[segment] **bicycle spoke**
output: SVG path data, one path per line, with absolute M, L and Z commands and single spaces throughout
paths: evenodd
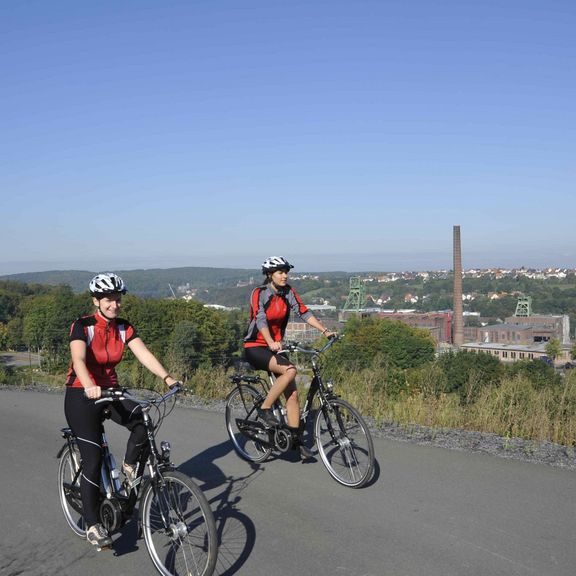
M 325 466 L 333 478 L 343 485 L 356 488 L 365 484 L 371 478 L 374 462 L 373 445 L 369 430 L 359 414 L 350 404 L 343 400 L 334 398 L 317 414 L 314 428 L 320 456 Z
M 155 491 L 151 484 L 143 497 L 143 526 L 145 541 L 153 561 L 160 573 L 167 576 L 171 575 L 201 576 L 211 574 L 216 561 L 216 535 L 214 519 L 209 505 L 201 491 L 189 478 L 178 472 L 168 472 L 164 478 L 164 484 L 158 486 Z
M 251 386 L 239 385 L 229 394 L 226 403 L 226 427 L 235 450 L 242 458 L 254 462 L 262 462 L 271 454 L 271 448 L 267 445 L 268 433 L 264 431 L 257 421 L 257 413 L 255 409 L 255 404 L 260 397 L 258 391 Z

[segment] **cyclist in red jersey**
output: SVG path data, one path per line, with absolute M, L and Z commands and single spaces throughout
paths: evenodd
M 246 359 L 255 369 L 271 371 L 276 377 L 275 381 L 259 410 L 259 415 L 269 427 L 279 424 L 271 410 L 273 404 L 283 393 L 286 399 L 287 422 L 294 439 L 294 446 L 299 447 L 301 457 L 306 460 L 312 456 L 310 450 L 302 444 L 302 432 L 300 428 L 300 412 L 297 388 L 295 381 L 297 370 L 285 354 L 278 353 L 282 348 L 282 340 L 292 311 L 310 325 L 328 337 L 334 334 L 327 328 L 309 311 L 296 292 L 288 283 L 288 274 L 292 266 L 283 256 L 271 256 L 262 263 L 262 271 L 265 276 L 265 284 L 252 290 L 250 303 L 251 307 L 250 322 L 244 341 L 244 350 Z
M 177 382 L 148 349 L 129 322 L 119 317 L 122 295 L 126 293 L 126 288 L 122 279 L 114 273 L 103 273 L 95 276 L 90 282 L 89 289 L 96 311 L 93 315 L 79 318 L 71 325 L 70 338 L 71 362 L 66 382 L 65 413 L 68 424 L 77 438 L 83 465 L 81 492 L 87 540 L 100 548 L 110 545 L 112 541 L 105 527 L 98 522 L 98 507 L 101 461 L 101 440 L 100 429 L 103 409 L 108 408 L 113 421 L 126 427 L 131 431 L 122 468 L 129 484 L 136 476 L 136 468 L 146 432 L 136 403 L 129 401 L 110 405 L 106 403 L 96 404 L 103 388 L 117 387 L 119 381 L 114 367 L 121 361 L 125 346 L 129 347 L 139 361 L 149 370 L 170 387 Z

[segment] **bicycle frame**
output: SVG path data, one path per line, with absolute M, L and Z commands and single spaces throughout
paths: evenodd
M 110 449 L 105 432 L 104 425 L 107 415 L 103 416 L 102 425 L 101 445 L 102 453 L 101 476 L 101 488 L 102 496 L 101 513 L 105 514 L 107 518 L 102 518 L 109 531 L 113 532 L 122 526 L 132 515 L 139 497 L 142 491 L 142 478 L 147 466 L 149 474 L 148 482 L 152 482 L 154 491 L 162 478 L 162 472 L 174 468 L 170 461 L 170 448 L 168 443 L 163 442 L 159 451 L 156 444 L 155 429 L 149 413 L 153 404 L 141 402 L 140 405 L 142 409 L 143 421 L 147 435 L 147 445 L 141 452 L 137 466 L 137 475 L 131 486 L 122 485 L 114 456 Z M 82 461 L 80 460 L 78 468 L 70 485 L 66 488 L 76 504 L 75 509 L 78 513 L 82 513 L 79 481 L 82 471 Z M 76 441 L 76 437 L 70 428 L 62 428 L 61 433 L 66 442 L 58 452 L 57 458 L 61 457 L 66 448 L 73 452 Z M 100 401 L 121 401 L 128 389 L 110 392 L 111 396 L 103 397 Z M 172 394 L 168 393 L 162 399 L 168 399 Z M 102 508 L 104 503 L 108 503 L 108 507 Z
M 175 468 L 170 461 L 170 444 L 161 441 L 159 449 L 156 443 L 156 435 L 167 413 L 165 401 L 182 389 L 180 385 L 176 385 L 166 394 L 156 399 L 148 400 L 139 400 L 131 396 L 125 388 L 108 391 L 101 401 L 120 401 L 125 397 L 134 400 L 141 407 L 147 440 L 140 453 L 137 465 L 136 477 L 130 484 L 122 482 L 104 432 L 104 419 L 102 423 L 102 458 L 100 502 L 98 508 L 99 520 L 110 534 L 118 530 L 133 516 L 138 501 L 138 537 L 143 536 L 147 550 L 155 567 L 162 576 L 173 576 L 184 574 L 199 576 L 211 576 L 216 566 L 218 551 L 218 539 L 214 517 L 209 503 L 199 486 L 185 474 Z M 82 473 L 82 465 L 77 439 L 70 428 L 63 428 L 62 432 L 66 442 L 57 455 L 60 460 L 58 471 L 60 501 L 65 518 L 73 532 L 80 537 L 86 538 L 86 527 L 80 490 L 80 477 Z M 159 410 L 157 419 L 149 414 L 154 406 Z M 146 469 L 149 475 L 144 479 Z
M 313 423 L 310 431 L 320 459 L 332 477 L 339 483 L 347 487 L 360 488 L 370 481 L 374 468 L 374 447 L 369 428 L 356 408 L 335 393 L 332 381 L 323 379 L 320 358 L 322 353 L 337 341 L 338 337 L 331 337 L 326 345 L 319 349 L 305 348 L 295 343 L 285 344 L 283 352 L 296 352 L 309 355 L 313 376 L 301 411 L 300 422 L 301 429 L 308 428 L 308 422 Z M 293 444 L 293 430 L 288 428 L 284 414 L 285 401 L 280 396 L 272 406 L 280 422 L 279 426 L 270 426 L 263 423 L 258 414 L 258 410 L 275 381 L 273 375 L 268 372 L 268 380 L 259 376 L 236 374 L 229 378 L 236 386 L 228 395 L 226 402 L 226 425 L 229 436 L 238 455 L 248 461 L 257 463 L 264 462 L 274 450 L 285 453 Z
M 314 398 L 318 394 L 321 410 L 326 406 L 329 399 L 338 396 L 334 393 L 331 381 L 324 383 L 322 377 L 319 356 L 336 342 L 338 338 L 331 338 L 321 349 L 309 349 L 300 347 L 297 343 L 287 343 L 285 348 L 279 352 L 301 352 L 311 357 L 313 376 L 300 416 L 301 427 L 306 427 Z M 275 381 L 275 377 L 271 372 L 267 372 L 268 379 L 257 376 L 250 376 L 232 377 L 233 382 L 238 386 L 243 382 L 258 384 L 262 387 L 264 394 L 259 396 L 252 406 L 245 406 L 248 415 L 247 420 L 261 404 Z M 276 400 L 273 409 L 281 423 L 280 430 L 286 430 L 287 426 L 285 418 L 285 411 L 284 402 L 281 397 Z M 279 428 L 270 431 L 270 446 L 285 451 L 287 439 L 283 438 L 282 449 L 275 440 Z

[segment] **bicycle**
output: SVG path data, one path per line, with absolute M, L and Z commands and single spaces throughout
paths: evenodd
M 301 414 L 301 425 L 304 430 L 314 407 L 313 431 L 314 441 L 323 464 L 334 479 L 344 486 L 358 488 L 363 486 L 371 479 L 374 468 L 374 454 L 373 441 L 368 427 L 358 411 L 348 402 L 340 398 L 334 391 L 334 386 L 331 380 L 324 382 L 321 372 L 320 356 L 340 339 L 333 335 L 321 349 L 301 347 L 298 343 L 287 343 L 281 352 L 297 352 L 310 356 L 313 376 Z M 258 417 L 258 410 L 274 381 L 272 373 L 268 372 L 268 380 L 259 376 L 236 374 L 229 377 L 235 387 L 226 398 L 226 425 L 229 436 L 238 455 L 251 462 L 260 463 L 269 458 L 273 451 L 286 452 L 292 447 L 292 435 L 286 424 L 285 408 L 281 399 L 277 400 L 272 409 L 281 425 L 268 428 Z
M 176 384 L 171 390 L 158 398 L 143 400 L 137 399 L 125 388 L 102 390 L 102 398 L 95 402 L 119 402 L 128 397 L 140 405 L 147 434 L 147 445 L 138 461 L 136 478 L 131 484 L 121 482 L 115 459 L 108 445 L 104 429 L 105 414 L 102 423 L 102 449 L 101 494 L 99 510 L 100 520 L 112 535 L 131 519 L 138 503 L 138 537 L 144 536 L 146 547 L 156 569 L 164 576 L 209 576 L 213 574 L 217 559 L 217 533 L 213 513 L 203 492 L 188 476 L 175 469 L 170 460 L 171 448 L 168 442 L 161 442 L 159 450 L 156 443 L 156 435 L 163 421 L 175 406 L 175 396 L 183 388 Z M 61 506 L 67 523 L 77 536 L 85 538 L 86 530 L 83 514 L 80 487 L 82 465 L 76 437 L 70 428 L 63 428 L 61 432 L 65 442 L 59 452 L 58 485 Z M 167 412 L 167 402 L 171 397 L 174 401 Z M 155 418 L 149 413 L 154 409 Z

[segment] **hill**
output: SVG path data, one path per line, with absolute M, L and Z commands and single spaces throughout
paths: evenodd
M 157 269 L 113 270 L 124 279 L 131 294 L 147 298 L 165 298 L 174 295 L 181 297 L 187 294 L 201 301 L 232 306 L 242 306 L 246 304 L 250 290 L 261 282 L 262 276 L 259 269 L 246 269 L 199 267 L 183 267 L 179 268 Z M 0 276 L 0 280 L 5 280 L 31 284 L 54 286 L 67 285 L 76 293 L 86 292 L 90 279 L 98 272 L 82 270 L 53 270 L 55 271 L 34 272 Z M 341 285 L 345 291 L 351 274 L 343 272 L 330 272 L 319 274 L 305 274 L 295 275 L 294 285 L 305 292 L 312 290 L 317 290 L 326 284 Z
M 186 288 L 198 290 L 213 288 L 231 287 L 241 283 L 248 283 L 252 277 L 259 278 L 259 270 L 199 267 L 184 267 L 180 268 L 123 270 L 113 270 L 123 278 L 127 285 L 130 293 L 138 296 L 156 298 L 168 297 L 172 295 L 171 290 L 183 292 Z M 28 284 L 56 285 L 69 285 L 76 294 L 86 291 L 90 280 L 98 271 L 74 270 L 55 270 L 51 271 L 23 273 L 1 276 L 0 279 L 20 282 Z

